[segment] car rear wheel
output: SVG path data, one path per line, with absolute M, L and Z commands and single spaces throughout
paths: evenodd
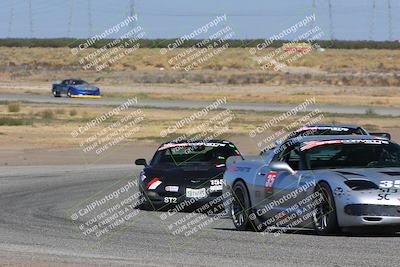
M 57 90 L 53 90 L 53 96 L 56 97 L 60 97 L 60 95 L 58 91 Z
M 323 182 L 317 185 L 315 191 L 319 193 L 319 203 L 316 207 L 313 215 L 314 227 L 317 233 L 321 235 L 331 235 L 337 233 L 339 229 L 338 227 L 336 209 L 334 200 L 332 192 L 329 185 Z
M 251 213 L 251 207 L 250 200 L 247 189 L 244 183 L 239 181 L 234 184 L 233 189 L 233 197 L 231 207 L 231 212 L 233 223 L 236 229 L 241 231 L 251 229 L 251 222 L 249 218 L 249 214 Z
M 73 96 L 72 95 L 71 91 L 69 90 L 68 89 L 67 96 L 69 97 Z

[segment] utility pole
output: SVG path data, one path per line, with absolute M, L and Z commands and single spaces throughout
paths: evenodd
M 9 38 L 11 35 L 12 30 L 13 26 L 14 14 L 14 8 L 15 0 L 12 0 L 11 3 L 10 18 L 8 28 L 8 32 L 7 37 Z
M 69 13 L 68 24 L 67 35 L 68 37 L 72 37 L 71 34 L 72 22 L 73 14 L 74 4 L 74 0 L 69 0 Z
M 316 14 L 316 0 L 312 0 L 312 11 L 315 16 Z M 312 21 L 310 25 L 310 28 L 313 29 L 315 25 L 314 21 Z
M 92 7 L 91 0 L 87 0 L 88 2 L 88 25 L 89 33 L 89 37 L 91 37 L 93 33 L 92 16 Z
M 392 19 L 391 4 L 391 0 L 388 0 L 388 27 L 389 39 L 390 41 L 393 40 L 393 34 Z
M 333 40 L 334 40 L 334 31 L 333 26 L 334 28 L 333 19 L 333 15 L 331 0 L 328 1 L 329 8 L 329 12 L 330 28 L 330 39 Z
M 136 14 L 135 4 L 135 0 L 130 0 L 129 15 L 130 17 L 134 17 Z M 136 25 L 136 21 L 134 22 L 132 22 L 132 29 L 134 29 Z
M 376 2 L 377 1 L 373 0 L 372 5 L 372 11 L 370 24 L 369 35 L 369 40 L 373 40 L 374 33 L 375 21 Z
M 29 15 L 30 31 L 30 37 L 33 38 L 33 31 L 34 33 L 33 26 L 33 21 L 32 6 L 32 0 L 28 0 Z

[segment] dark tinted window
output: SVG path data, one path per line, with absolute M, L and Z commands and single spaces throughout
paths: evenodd
M 311 128 L 298 131 L 294 132 L 291 136 L 292 137 L 303 136 L 324 135 L 364 135 L 367 133 L 362 130 L 362 128 L 354 128 L 340 127 L 312 128 L 311 126 Z
M 77 85 L 86 84 L 88 83 L 82 80 L 73 80 L 71 84 L 73 85 Z
M 392 143 L 386 144 L 336 144 L 322 145 L 303 151 L 306 167 L 308 169 L 348 168 L 373 168 L 396 167 L 400 167 L 400 146 Z
M 194 163 L 199 164 L 208 164 L 225 163 L 226 159 L 231 156 L 241 155 L 240 154 L 235 146 L 230 144 L 224 144 L 224 146 L 209 146 L 205 145 L 191 146 L 183 146 L 173 147 L 161 150 L 157 152 L 152 161 L 152 165 L 167 164 L 173 164 L 177 165 L 184 164 L 190 164 Z

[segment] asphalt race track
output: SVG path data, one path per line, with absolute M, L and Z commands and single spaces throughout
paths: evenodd
M 188 237 L 172 234 L 160 219 L 161 212 L 140 211 L 136 218 L 122 229 L 118 229 L 101 240 L 85 237 L 71 219 L 68 211 L 89 197 L 106 191 L 121 179 L 135 180 L 138 171 L 136 167 L 128 165 L 100 165 L 96 166 L 76 166 L 0 167 L 0 259 L 12 259 L 16 261 L 26 262 L 30 260 L 50 262 L 74 263 L 80 266 L 99 265 L 133 265 L 137 266 L 172 265 L 188 266 L 192 265 L 261 266 L 271 265 L 276 266 L 384 266 L 396 266 L 400 259 L 398 248 L 400 238 L 391 236 L 344 236 L 320 237 L 308 232 L 287 233 L 279 235 L 235 231 L 230 220 L 224 217 L 215 223 Z M 190 213 L 179 213 L 175 219 L 186 216 Z
M 17 101 L 37 103 L 51 103 L 72 104 L 95 105 L 107 105 L 114 106 L 123 104 L 127 99 L 108 98 L 98 99 L 72 99 L 64 97 L 62 98 L 55 98 L 51 96 L 30 95 L 24 94 L 0 94 L 0 101 Z M 287 104 L 265 103 L 254 103 L 228 102 L 220 107 L 234 110 L 267 111 L 286 112 L 291 109 L 295 108 L 298 104 Z M 139 99 L 137 106 L 142 107 L 169 108 L 197 108 L 201 109 L 211 102 L 198 101 L 164 100 Z M 317 108 L 324 113 L 351 114 L 366 114 L 366 112 L 371 110 L 371 107 L 365 106 L 327 105 L 310 105 L 304 110 L 309 112 Z M 400 109 L 395 107 L 373 107 L 373 112 L 378 115 L 385 115 L 400 116 Z

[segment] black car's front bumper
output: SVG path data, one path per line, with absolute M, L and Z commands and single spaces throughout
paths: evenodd
M 142 192 L 142 193 L 146 200 L 147 204 L 150 208 L 154 208 L 154 210 L 172 209 L 177 212 L 182 211 L 195 211 L 204 212 L 212 208 L 219 208 L 223 209 L 224 198 L 221 191 L 210 193 L 204 198 L 191 198 L 179 193 L 166 192 L 146 191 Z

